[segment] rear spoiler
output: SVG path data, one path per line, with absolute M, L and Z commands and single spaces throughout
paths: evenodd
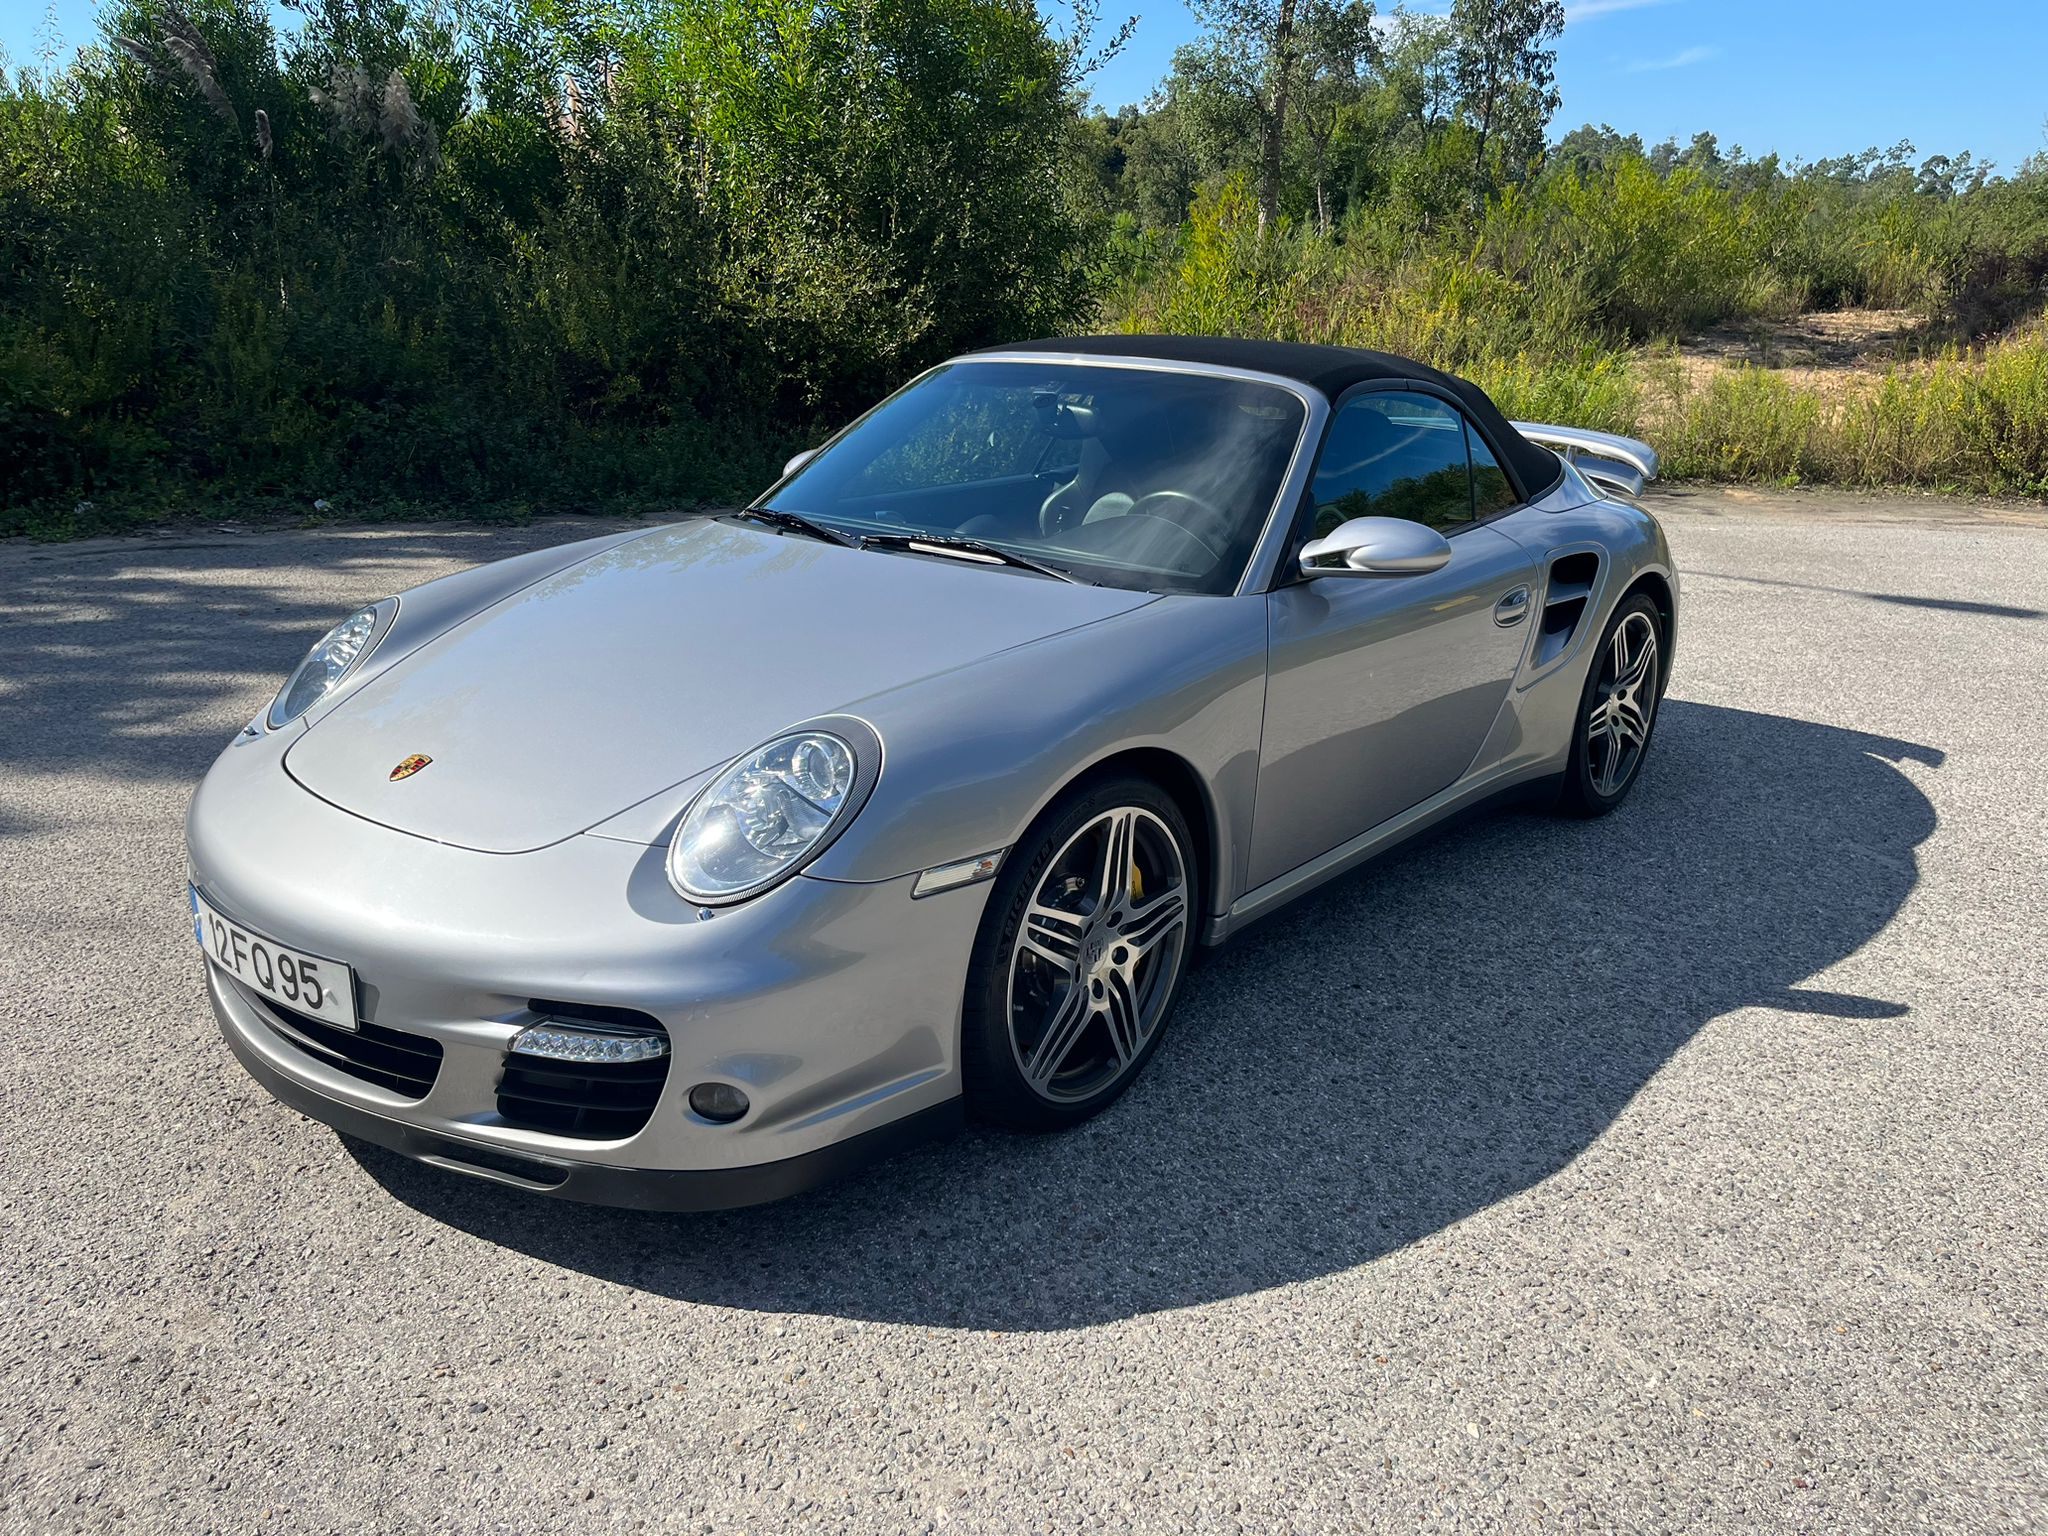
M 1528 440 L 1556 450 L 1584 476 L 1632 497 L 1639 496 L 1648 482 L 1657 479 L 1660 462 L 1657 452 L 1643 441 L 1589 429 L 1517 421 L 1510 424 Z

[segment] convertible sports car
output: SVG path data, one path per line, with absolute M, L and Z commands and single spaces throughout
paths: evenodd
M 463 1174 L 575 1199 L 672 1209 L 728 1206 L 785 1195 L 972 1114 L 1020 1129 L 1061 1128 L 1103 1109 L 1157 1050 L 1193 954 L 1423 828 L 1506 791 L 1546 793 L 1577 815 L 1613 809 L 1639 774 L 1673 653 L 1679 586 L 1660 528 L 1632 499 L 1658 465 L 1645 444 L 1575 429 L 1510 424 L 1476 387 L 1399 358 L 1343 348 L 1127 335 L 1042 341 L 964 356 L 928 371 L 828 441 L 747 508 L 517 556 L 371 604 L 330 631 L 210 770 L 189 811 L 190 902 L 218 1024 L 241 1063 L 279 1099 L 347 1132 Z

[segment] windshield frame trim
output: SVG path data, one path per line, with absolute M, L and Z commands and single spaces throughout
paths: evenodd
M 1268 508 L 1241 577 L 1229 595 L 1244 596 L 1269 591 L 1295 522 L 1291 514 L 1304 493 L 1332 406 L 1325 395 L 1297 380 L 1263 371 L 1158 358 L 1110 356 L 1078 350 L 1073 352 L 990 350 L 955 356 L 922 371 L 817 446 L 820 455 L 887 403 L 940 370 L 982 363 L 1042 365 L 1053 364 L 1124 369 L 1221 378 L 1276 387 L 1298 400 L 1305 407 L 1301 431 L 1272 506 Z M 766 502 L 793 476 L 785 475 L 749 503 L 750 507 Z M 1167 595 L 1145 587 L 1154 596 Z

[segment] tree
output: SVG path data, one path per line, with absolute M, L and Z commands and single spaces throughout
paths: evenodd
M 1288 131 L 1304 81 L 1304 61 L 1311 52 L 1320 56 L 1319 71 L 1332 83 L 1347 75 L 1354 80 L 1369 47 L 1371 0 L 1194 0 L 1192 8 L 1204 29 L 1204 40 L 1176 51 L 1173 73 L 1189 100 L 1191 116 L 1211 143 L 1246 137 L 1253 143 L 1257 169 L 1258 228 L 1262 236 L 1278 217 Z
M 1186 218 L 1201 177 L 1201 158 L 1187 126 L 1185 115 L 1168 94 L 1162 94 L 1145 113 L 1132 113 L 1118 136 L 1124 155 L 1122 181 L 1129 208 L 1143 228 L 1174 229 Z
M 1381 89 L 1395 94 L 1403 114 L 1424 134 L 1434 133 L 1456 105 L 1456 36 L 1450 18 L 1397 10 L 1392 16 L 1390 32 L 1380 50 Z
M 818 7 L 805 0 L 648 0 L 660 14 L 647 34 L 665 45 L 652 62 L 658 94 L 689 103 L 705 200 L 727 235 L 728 281 L 768 346 L 796 409 L 847 411 L 907 371 L 993 336 L 1045 333 L 1071 323 L 1087 306 L 1081 235 L 1062 183 L 1075 73 L 1089 63 L 1087 43 L 1051 38 L 1032 0 L 882 0 L 854 7 Z
M 1504 117 L 1514 114 L 1525 127 L 1532 119 L 1537 138 L 1561 100 L 1555 88 L 1555 48 L 1544 46 L 1561 35 L 1564 24 L 1563 0 L 1454 0 L 1450 19 L 1455 37 L 1455 74 L 1464 110 L 1478 133 L 1473 173 L 1476 196 L 1483 197 L 1486 189 L 1486 153 Z
M 1623 158 L 1645 158 L 1647 152 L 1639 134 L 1624 135 L 1605 123 L 1596 127 L 1589 123 L 1567 133 L 1552 149 L 1547 160 L 1547 167 L 1551 172 L 1569 171 L 1584 181 L 1605 173 Z
M 1332 225 L 1327 191 L 1331 145 L 1346 111 L 1359 99 L 1375 56 L 1372 5 L 1365 3 L 1313 6 L 1302 16 L 1297 119 L 1309 152 L 1309 169 L 1313 184 L 1318 233 L 1328 235 Z

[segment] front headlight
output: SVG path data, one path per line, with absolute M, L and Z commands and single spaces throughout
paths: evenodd
M 316 643 L 280 689 L 267 712 L 268 727 L 275 731 L 299 718 L 343 681 L 364 658 L 384 632 L 396 610 L 395 598 L 365 607 L 341 622 Z
M 682 817 L 671 844 L 667 867 L 672 886 L 687 899 L 706 905 L 733 902 L 758 893 L 799 869 L 827 845 L 859 809 L 879 772 L 879 742 L 862 722 L 833 720 L 831 729 L 804 729 L 781 736 L 733 763 L 699 794 Z

